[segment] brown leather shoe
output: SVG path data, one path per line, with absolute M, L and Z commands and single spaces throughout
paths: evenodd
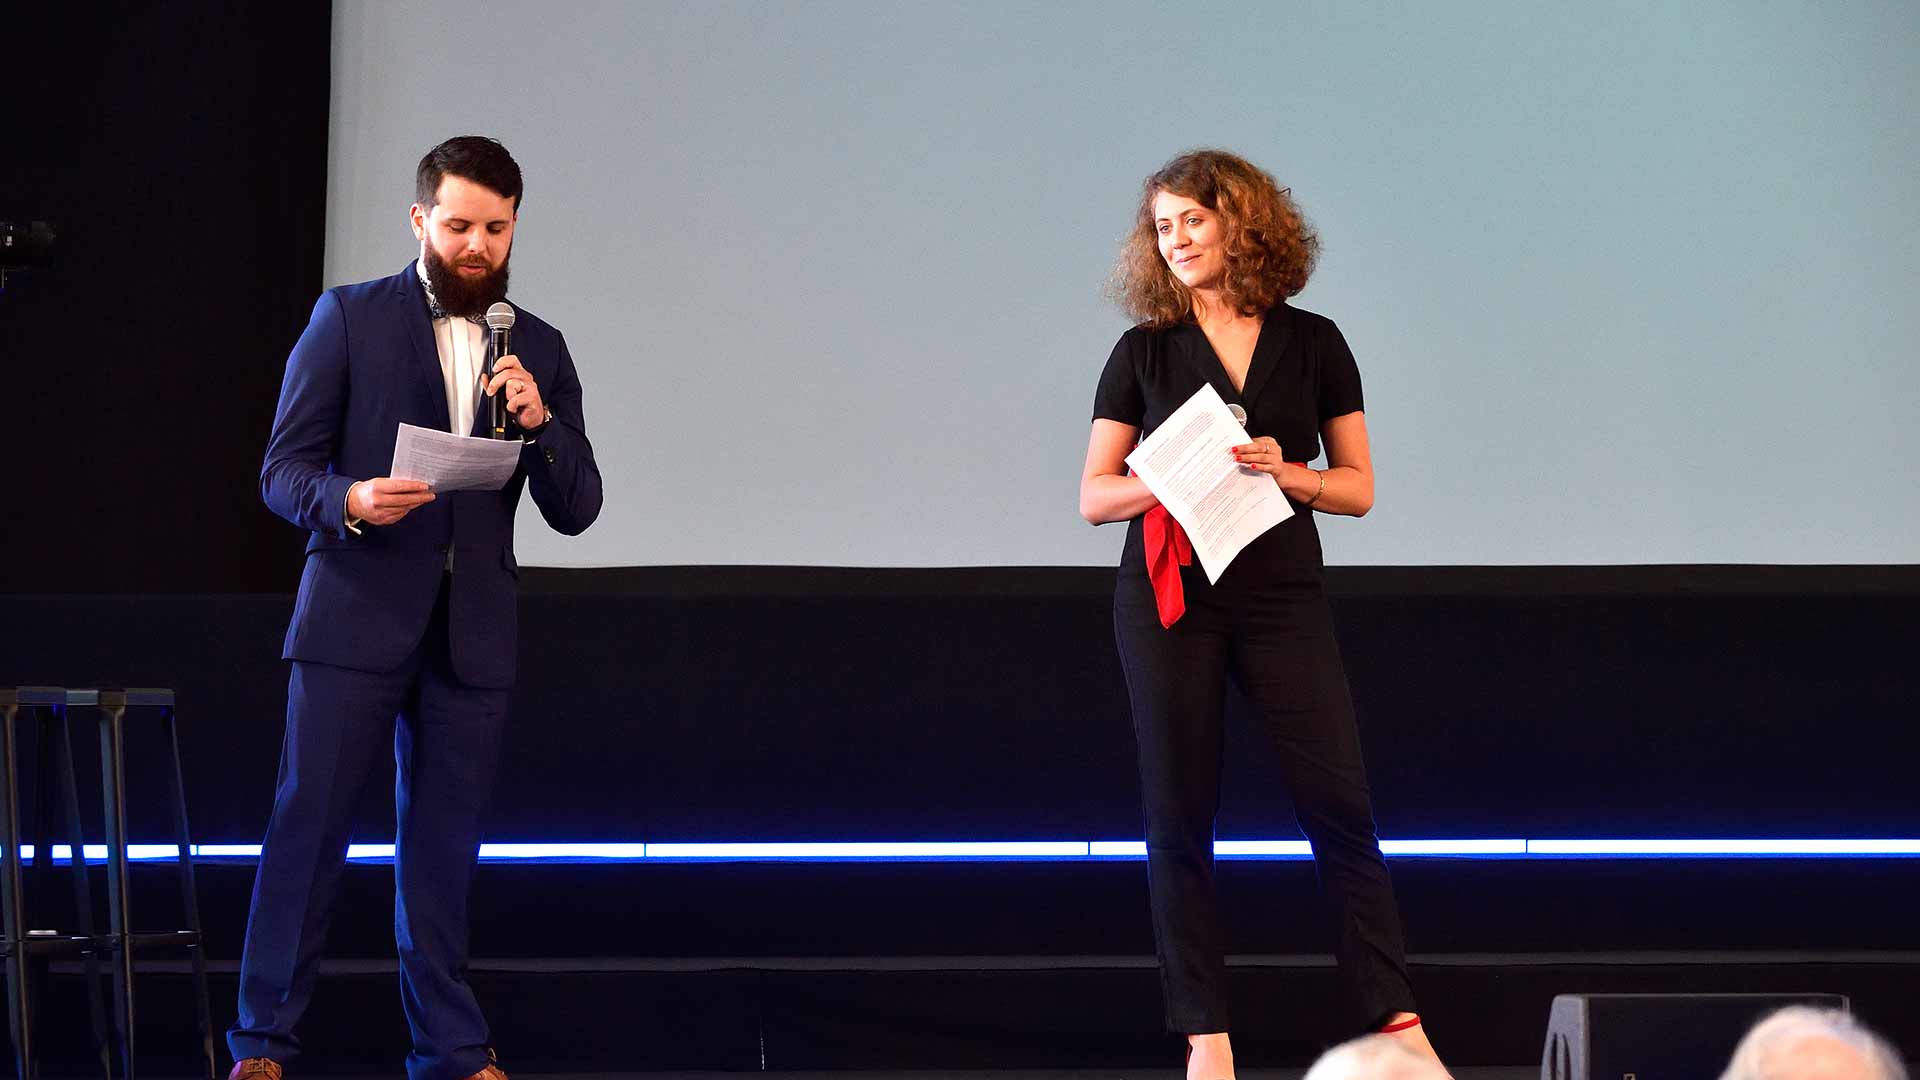
M 283 1069 L 280 1063 L 264 1057 L 255 1057 L 237 1060 L 228 1075 L 228 1080 L 282 1080 Z
M 487 1050 L 488 1063 L 479 1071 L 465 1078 L 465 1080 L 508 1080 L 508 1075 L 499 1067 L 495 1051 L 490 1046 Z M 277 1075 L 270 1080 L 280 1080 Z

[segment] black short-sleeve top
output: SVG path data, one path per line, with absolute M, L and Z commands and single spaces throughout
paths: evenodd
M 1206 383 L 1211 383 L 1224 401 L 1241 405 L 1247 413 L 1248 435 L 1275 437 L 1289 461 L 1309 462 L 1320 455 L 1320 429 L 1327 419 L 1363 410 L 1362 384 L 1352 352 L 1333 320 L 1282 303 L 1266 312 L 1242 390 L 1236 391 L 1202 331 L 1192 322 L 1159 328 L 1136 326 L 1120 336 L 1099 381 L 1092 416 L 1135 426 L 1148 435 Z M 1263 535 L 1239 555 L 1229 573 L 1235 575 L 1320 569 L 1323 559 L 1312 513 L 1294 502 L 1295 515 Z M 1141 521 L 1131 521 L 1120 565 L 1121 572 L 1146 573 Z

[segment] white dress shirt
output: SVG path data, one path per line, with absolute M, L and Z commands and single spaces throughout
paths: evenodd
M 447 401 L 451 433 L 464 436 L 472 433 L 479 394 L 479 382 L 488 342 L 485 326 L 480 322 L 461 317 L 444 317 L 431 320 Z M 423 268 L 416 261 L 416 274 L 430 294 Z

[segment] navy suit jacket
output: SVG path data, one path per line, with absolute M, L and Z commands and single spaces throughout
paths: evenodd
M 358 536 L 345 527 L 346 490 L 358 480 L 388 475 L 399 423 L 449 430 L 449 415 L 438 354 L 415 263 L 401 272 L 388 278 L 330 289 L 317 301 L 311 319 L 289 358 L 261 475 L 262 497 L 272 511 L 312 533 L 283 657 L 375 672 L 391 671 L 408 658 L 423 636 L 452 552 L 449 606 L 450 650 L 456 676 L 469 685 L 502 689 L 513 684 L 517 647 L 517 565 L 513 551 L 514 514 L 524 487 L 551 528 L 576 536 L 596 519 L 602 504 L 601 478 L 585 430 L 580 382 L 560 332 L 517 305 L 512 350 L 535 380 L 553 417 L 524 449 L 512 480 L 500 491 L 444 493 L 391 526 L 361 525 Z M 485 423 L 485 405 L 477 410 L 476 431 Z

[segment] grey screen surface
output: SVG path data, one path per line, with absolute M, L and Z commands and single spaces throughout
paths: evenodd
M 405 221 L 415 161 L 440 138 L 475 131 L 500 137 L 528 175 L 513 261 L 513 299 L 562 328 L 579 367 L 608 499 L 599 524 L 578 539 L 552 534 L 528 505 L 516 541 L 522 562 L 547 565 L 760 564 L 923 566 L 1111 564 L 1123 530 L 1087 527 L 1075 510 L 1095 379 L 1126 320 L 1101 292 L 1144 176 L 1182 148 L 1217 145 L 1241 153 L 1289 184 L 1325 243 L 1319 270 L 1296 304 L 1337 320 L 1361 363 L 1378 482 L 1376 510 L 1363 520 L 1321 518 L 1329 562 L 1348 564 L 1896 563 L 1920 562 L 1916 357 L 1920 284 L 1920 7 L 1909 3 L 1499 4 L 800 3 L 335 2 L 326 275 L 329 285 L 391 274 L 418 252 Z

